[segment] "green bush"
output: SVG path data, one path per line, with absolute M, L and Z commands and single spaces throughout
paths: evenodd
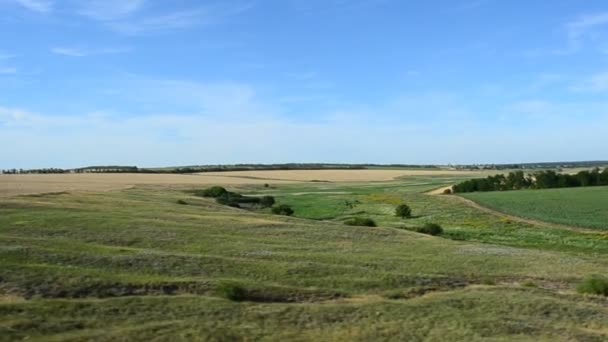
M 180 200 L 177 201 L 177 204 L 182 205 L 187 205 L 189 204 L 185 201 L 180 199 Z
M 435 236 L 441 235 L 443 232 L 443 230 L 441 226 L 437 224 L 433 223 L 426 223 L 424 226 L 416 228 L 416 232 Z
M 579 293 L 592 294 L 606 296 L 608 296 L 608 278 L 603 277 L 598 275 L 592 275 L 584 280 L 581 284 L 578 285 L 577 289 Z
M 218 295 L 224 298 L 228 299 L 232 301 L 243 301 L 247 299 L 247 292 L 245 288 L 235 283 L 230 282 L 220 283 L 216 290 Z
M 367 218 L 356 217 L 347 220 L 344 222 L 346 225 L 355 226 L 376 227 L 377 226 L 374 220 Z
M 259 202 L 262 207 L 267 208 L 272 207 L 275 203 L 275 198 L 271 196 L 263 196 L 260 200 L 260 202 Z
M 226 193 L 220 196 L 216 197 L 216 203 L 237 208 L 240 208 L 240 203 L 243 203 L 243 197 L 242 195 L 230 192 L 226 192 Z
M 397 217 L 401 217 L 402 219 L 407 218 L 411 218 L 412 214 L 411 208 L 407 205 L 405 204 L 401 204 L 397 206 L 395 210 L 395 214 Z
M 452 194 L 452 189 L 450 188 L 446 189 L 443 191 L 443 194 L 448 195 Z
M 284 204 L 280 205 L 279 205 L 272 208 L 272 213 L 278 215 L 292 216 L 294 214 L 294 210 L 288 205 Z
M 197 191 L 194 193 L 198 196 L 207 197 L 217 198 L 224 195 L 228 194 L 228 191 L 224 188 L 219 186 L 215 186 L 203 190 L 201 191 Z

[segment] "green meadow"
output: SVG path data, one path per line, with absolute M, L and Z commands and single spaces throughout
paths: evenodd
M 589 187 L 516 191 L 471 193 L 461 195 L 487 207 L 506 213 L 527 218 L 556 223 L 565 225 L 608 230 L 608 187 Z
M 303 184 L 235 187 L 229 190 L 252 196 L 273 195 L 279 204 L 290 204 L 296 212 L 293 217 L 271 215 L 269 210 L 249 211 L 222 206 L 209 199 L 194 196 L 186 189 L 141 186 L 126 190 L 98 193 L 61 193 L 0 199 L 0 340 L 54 341 L 177 340 L 191 341 L 266 340 L 372 341 L 383 340 L 459 340 L 478 341 L 527 340 L 600 341 L 608 339 L 608 298 L 577 293 L 576 286 L 592 274 L 608 274 L 608 238 L 604 232 L 524 224 L 478 210 L 454 196 L 428 195 L 427 191 L 457 182 L 451 177 L 412 177 L 391 182 L 349 184 L 313 182 Z M 444 227 L 444 234 L 436 238 L 408 230 L 426 223 L 437 223 Z M 344 225 L 343 221 L 353 217 L 373 218 L 379 227 L 356 227 Z M 400 219 L 394 215 L 394 207 L 405 202 L 414 210 L 412 219 Z

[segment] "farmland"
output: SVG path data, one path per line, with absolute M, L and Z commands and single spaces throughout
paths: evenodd
M 271 195 L 294 208 L 296 217 L 272 216 L 267 210 L 249 211 L 223 206 L 188 192 L 205 184 L 134 184 L 127 188 L 12 196 L 0 200 L 0 339 L 61 340 L 195 340 L 379 340 L 462 339 L 603 340 L 608 337 L 608 300 L 578 294 L 575 287 L 588 275 L 608 273 L 608 252 L 608 240 L 603 232 L 542 227 L 507 220 L 503 217 L 480 211 L 454 196 L 427 195 L 430 190 L 455 183 L 469 175 L 412 175 L 389 181 L 380 177 L 374 182 L 294 182 L 261 173 L 240 182 L 225 185 L 231 190 L 251 196 Z M 407 231 L 428 222 L 440 223 L 446 232 L 439 238 Z M 345 226 L 343 221 L 352 217 L 370 217 L 380 225 L 375 228 Z M 396 203 L 408 202 L 415 215 L 407 221 L 393 216 Z M 229 299 L 239 293 L 240 300 Z
M 534 190 L 477 193 L 463 194 L 463 196 L 485 206 L 508 214 L 565 225 L 608 230 L 608 187 L 584 187 L 580 188 Z
M 483 174 L 482 172 L 476 172 L 441 170 L 346 170 L 290 171 L 255 171 L 233 172 L 213 172 L 197 174 L 115 174 L 34 174 L 0 175 L 0 197 L 5 197 L 18 195 L 70 191 L 104 191 L 128 188 L 137 185 L 153 185 L 169 187 L 200 186 L 219 184 L 226 185 L 277 183 L 320 182 L 342 182 L 355 181 L 364 182 L 387 181 L 401 177 L 420 176 L 436 176 L 440 175 L 470 177 Z

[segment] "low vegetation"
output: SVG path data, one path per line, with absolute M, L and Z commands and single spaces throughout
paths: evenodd
M 197 196 L 215 198 L 217 203 L 228 206 L 237 208 L 254 209 L 260 209 L 272 207 L 275 203 L 274 197 L 270 196 L 254 197 L 244 196 L 238 193 L 228 191 L 224 188 L 219 186 L 215 186 L 206 189 L 194 192 Z
M 423 225 L 423 226 L 415 228 L 414 230 L 419 233 L 435 236 L 441 235 L 443 233 L 443 229 L 440 225 L 433 223 L 427 223 Z
M 214 187 L 210 187 L 203 190 L 199 190 L 195 191 L 195 195 L 203 197 L 217 198 L 228 194 L 228 192 L 224 187 L 218 186 L 212 186 Z
M 401 204 L 397 206 L 395 210 L 395 215 L 403 219 L 407 218 L 411 218 L 412 214 L 412 211 L 410 207 L 406 204 Z
M 61 193 L 0 199 L 0 338 L 8 340 L 336 340 L 566 340 L 605 341 L 608 319 L 605 296 L 606 279 L 588 274 L 608 275 L 608 241 L 604 232 L 533 225 L 485 212 L 456 196 L 432 196 L 424 193 L 456 183 L 456 178 L 423 176 L 391 182 L 353 184 L 319 183 L 234 186 L 225 192 L 270 203 L 273 198 L 273 209 L 234 210 L 184 188 L 139 187 L 111 192 Z M 348 218 L 371 218 L 380 228 L 368 229 L 343 225 Z M 416 215 L 404 222 L 394 209 L 405 202 Z M 267 213 L 288 206 L 294 216 L 316 220 L 292 219 Z M 559 191 L 601 191 L 602 187 L 529 191 L 536 193 Z M 406 224 L 442 238 L 416 234 L 401 228 Z M 605 194 L 566 195 L 579 201 L 582 195 L 601 200 Z M 586 207 L 569 204 L 572 218 Z M 472 196 L 496 194 L 527 194 L 523 192 L 467 194 Z M 190 205 L 176 205 L 181 200 Z
M 247 291 L 244 287 L 239 284 L 232 282 L 223 282 L 217 287 L 216 291 L 218 295 L 224 298 L 228 299 L 232 301 L 243 301 L 247 299 Z
M 344 222 L 346 225 L 353 226 L 375 227 L 377 226 L 376 222 L 372 219 L 368 218 L 356 217 L 355 218 L 351 218 L 347 220 Z
M 608 278 L 601 276 L 597 275 L 593 275 L 585 279 L 577 288 L 579 293 L 606 296 L 608 296 Z
M 274 206 L 271 211 L 273 212 L 271 213 L 278 215 L 291 216 L 294 214 L 294 210 L 291 207 L 291 206 L 285 204 L 281 204 L 281 205 Z

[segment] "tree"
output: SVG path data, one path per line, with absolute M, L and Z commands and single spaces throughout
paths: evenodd
M 412 214 L 411 208 L 406 204 L 401 204 L 397 206 L 395 210 L 395 215 L 403 219 L 407 218 L 411 218 Z
M 284 204 L 280 205 L 279 205 L 272 208 L 272 213 L 278 215 L 292 216 L 294 214 L 294 210 L 288 205 Z
M 275 198 L 272 196 L 263 196 L 260 200 L 260 205 L 265 208 L 267 208 L 272 207 L 275 203 Z
M 228 191 L 224 188 L 219 186 L 215 186 L 202 190 L 203 191 L 198 191 L 197 190 L 196 195 L 204 197 L 209 197 L 216 198 L 227 195 Z
M 424 226 L 416 228 L 416 231 L 419 233 L 436 236 L 440 235 L 443 233 L 443 229 L 440 225 L 433 223 L 426 223 Z
M 377 226 L 377 225 L 375 221 L 369 218 L 366 218 L 357 217 L 346 220 L 344 223 L 347 225 L 352 226 L 375 227 Z

